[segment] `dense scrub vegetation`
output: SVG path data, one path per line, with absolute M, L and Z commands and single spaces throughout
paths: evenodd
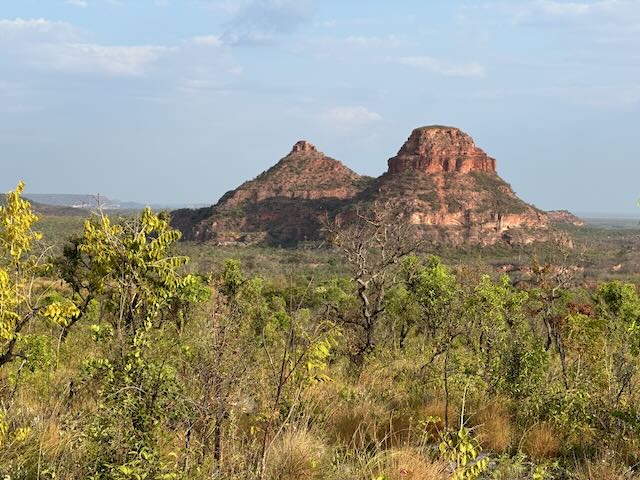
M 409 230 L 377 211 L 353 227 L 326 226 L 341 262 L 299 273 L 293 264 L 282 269 L 290 274 L 260 275 L 260 262 L 247 271 L 239 260 L 230 259 L 211 271 L 189 268 L 187 257 L 176 253 L 178 233 L 169 227 L 166 217 L 147 211 L 118 221 L 96 214 L 59 249 L 50 249 L 36 232 L 39 224 L 19 186 L 0 211 L 0 477 L 7 479 L 348 479 L 359 480 L 524 478 L 633 479 L 640 459 L 640 426 L 638 372 L 640 349 L 640 299 L 636 285 L 615 280 L 582 287 L 572 267 L 531 260 L 530 276 L 515 286 L 508 276 L 489 275 L 477 266 L 448 266 L 437 257 L 417 253 Z M 318 251 L 318 263 L 332 258 Z

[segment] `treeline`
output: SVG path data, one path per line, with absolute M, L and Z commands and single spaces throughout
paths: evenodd
M 245 274 L 239 261 L 228 260 L 220 271 L 187 273 L 188 258 L 174 254 L 179 233 L 170 228 L 167 217 L 147 210 L 134 217 L 115 220 L 98 213 L 86 221 L 82 235 L 68 239 L 61 254 L 54 254 L 37 233 L 37 220 L 18 185 L 0 211 L 0 477 L 7 479 L 344 479 L 363 480 L 521 478 L 634 479 L 640 456 L 640 425 L 638 375 L 640 348 L 640 299 L 636 285 L 610 281 L 590 290 L 575 284 L 570 265 L 532 263 L 531 277 L 515 286 L 508 278 L 489 275 L 469 266 L 447 267 L 436 257 L 422 254 L 411 228 L 378 206 L 344 227 L 335 222 L 324 227 L 351 274 L 340 278 L 292 277 L 286 281 Z

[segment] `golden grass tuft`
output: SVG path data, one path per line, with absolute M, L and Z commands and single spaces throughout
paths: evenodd
M 588 461 L 579 466 L 572 478 L 576 480 L 636 480 L 640 477 L 631 473 L 630 469 L 623 464 L 611 459 L 602 458 Z
M 418 421 L 427 422 L 425 421 L 430 420 L 425 430 L 434 438 L 438 438 L 440 433 L 445 430 L 445 404 L 444 400 L 436 399 L 432 399 L 417 407 L 416 410 L 416 417 Z M 459 428 L 460 414 L 459 409 L 454 405 L 449 404 L 449 428 Z M 437 418 L 436 422 L 431 420 Z
M 388 415 L 382 405 L 369 401 L 364 401 L 356 404 L 352 404 L 344 403 L 336 406 L 328 418 L 328 428 L 333 441 L 344 444 L 353 446 L 358 449 L 365 448 L 377 443 L 379 439 L 381 426 L 385 423 L 384 418 Z
M 323 442 L 306 429 L 301 428 L 283 432 L 275 441 L 271 447 L 267 459 L 267 478 L 271 480 L 311 480 L 324 478 L 328 464 L 328 454 L 327 449 Z
M 415 449 L 404 448 L 384 451 L 374 457 L 371 462 L 369 476 L 364 478 L 383 478 L 386 480 L 442 480 L 450 478 L 450 473 L 447 464 L 443 462 L 431 460 L 419 450 Z
M 514 431 L 510 413 L 504 402 L 498 400 L 494 400 L 482 407 L 473 417 L 474 429 L 475 434 L 482 447 L 495 453 L 504 453 L 511 447 Z
M 541 460 L 554 458 L 560 455 L 561 448 L 561 440 L 555 429 L 547 423 L 539 423 L 534 426 L 526 435 L 524 439 L 524 452 L 529 456 L 535 460 Z

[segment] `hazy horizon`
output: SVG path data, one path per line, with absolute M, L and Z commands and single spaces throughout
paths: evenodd
M 576 212 L 634 214 L 637 210 L 640 146 L 636 132 L 640 117 L 640 2 L 626 0 L 566 1 L 553 0 L 420 2 L 277 0 L 66 0 L 20 0 L 0 5 L 0 141 L 5 159 L 1 190 L 7 191 L 23 178 L 30 193 L 100 194 L 125 201 L 160 204 L 213 204 L 226 191 L 257 175 L 287 154 L 296 141 L 304 138 L 360 174 L 379 176 L 414 127 L 430 124 L 451 124 L 467 132 L 487 154 L 497 159 L 498 172 L 524 200 L 543 209 L 566 209 Z

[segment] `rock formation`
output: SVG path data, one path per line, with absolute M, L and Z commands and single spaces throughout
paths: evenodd
M 429 126 L 415 129 L 396 156 L 388 160 L 389 170 L 358 196 L 365 202 L 374 202 L 387 204 L 399 211 L 412 223 L 420 226 L 423 234 L 435 243 L 459 244 L 466 243 L 487 245 L 502 241 L 521 244 L 547 237 L 548 221 L 546 214 L 519 199 L 508 184 L 496 174 L 496 161 L 475 145 L 471 137 L 457 128 L 440 126 Z
M 587 225 L 583 220 L 567 210 L 554 210 L 547 212 L 550 222 L 557 225 L 571 225 L 581 227 Z
M 341 202 L 354 196 L 361 191 L 368 178 L 360 176 L 338 161 L 325 155 L 309 142 L 300 139 L 292 148 L 291 152 L 268 170 L 234 190 L 226 193 L 215 206 L 198 210 L 180 210 L 173 213 L 172 223 L 183 232 L 183 238 L 202 241 L 213 240 L 219 243 L 248 243 L 267 242 L 279 244 L 288 244 L 307 239 L 316 240 L 320 238 L 321 218 L 327 211 L 334 211 Z
M 400 221 L 408 221 L 418 226 L 418 233 L 435 243 L 488 245 L 500 242 L 520 244 L 552 238 L 547 214 L 520 200 L 509 185 L 496 174 L 496 161 L 475 145 L 472 138 L 457 128 L 440 126 L 416 128 L 396 156 L 388 160 L 388 172 L 376 179 L 360 176 L 338 161 L 326 156 L 307 141 L 297 141 L 289 154 L 270 169 L 223 196 L 216 205 L 205 209 L 176 211 L 173 215 L 173 225 L 182 230 L 186 239 L 220 243 L 258 243 L 293 244 L 300 241 L 322 239 L 322 219 L 338 216 L 348 220 L 356 209 L 365 209 L 374 204 L 383 204 L 397 212 Z
M 496 161 L 475 145 L 472 138 L 457 128 L 438 126 L 428 126 L 415 129 L 400 150 L 397 155 L 388 161 L 389 173 L 399 173 L 407 171 L 416 171 L 426 173 L 468 173 L 474 171 L 496 173 Z

